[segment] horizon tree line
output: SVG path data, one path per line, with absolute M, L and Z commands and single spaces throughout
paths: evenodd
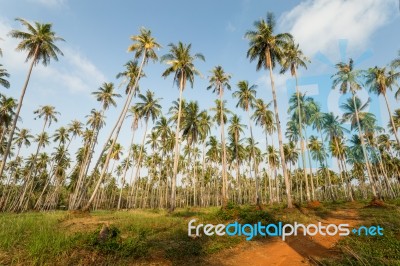
M 8 35 L 21 41 L 15 50 L 27 53 L 26 61 L 30 66 L 18 101 L 0 92 L 0 210 L 7 211 L 48 210 L 62 208 L 86 210 L 104 208 L 167 208 L 172 212 L 176 207 L 197 206 L 227 206 L 228 202 L 239 204 L 273 204 L 283 202 L 291 209 L 294 202 L 307 202 L 315 200 L 352 200 L 371 197 L 383 199 L 399 197 L 400 188 L 400 143 L 398 135 L 400 124 L 400 109 L 391 109 L 387 94 L 388 90 L 397 90 L 394 97 L 399 98 L 400 54 L 385 67 L 374 66 L 366 70 L 356 69 L 352 59 L 335 65 L 336 71 L 332 78 L 332 88 L 350 96 L 340 107 L 344 112 L 343 116 L 322 112 L 319 103 L 299 90 L 298 71 L 299 67 L 307 69 L 308 60 L 290 33 L 275 33 L 275 19 L 273 13 L 268 13 L 265 19 L 255 20 L 253 28 L 244 34 L 249 43 L 247 57 L 250 62 L 256 61 L 256 72 L 265 68 L 270 76 L 272 101 L 268 103 L 257 97 L 257 86 L 245 79 L 231 85 L 231 76 L 220 64 L 210 70 L 208 90 L 216 94 L 215 105 L 209 110 L 201 109 L 197 101 L 186 101 L 183 95 L 188 81 L 192 88 L 196 77 L 203 77 L 195 64 L 206 59 L 202 53 L 192 53 L 192 44 L 170 43 L 166 54 L 160 57 L 156 52 L 161 46 L 148 29 L 141 28 L 138 35 L 131 36 L 132 43 L 127 49 L 135 55 L 124 65 L 125 69 L 116 75 L 126 85 L 125 96 L 120 95 L 112 82 L 105 82 L 93 94 L 100 105 L 99 109 L 92 109 L 85 122 L 75 120 L 50 134 L 45 130 L 53 123 L 57 123 L 61 114 L 51 105 L 40 106 L 34 113 L 43 123 L 41 132 L 36 136 L 32 135 L 31 129 L 17 127 L 24 99 L 34 67 L 41 62 L 45 66 L 63 54 L 55 43 L 64 40 L 53 31 L 52 24 L 30 23 L 22 18 L 17 18 L 27 31 L 13 30 Z M 167 114 L 163 114 L 159 98 L 153 90 L 140 93 L 140 82 L 150 64 L 159 61 L 167 66 L 161 77 L 173 76 L 173 83 L 178 87 L 179 96 L 171 105 Z M 274 78 L 276 68 L 281 75 L 289 71 L 295 82 L 296 92 L 290 96 L 286 128 L 282 129 Z M 384 98 L 389 117 L 388 131 L 378 124 L 375 115 L 366 111 L 371 101 L 362 102 L 356 93 L 363 88 Z M 101 148 L 98 158 L 94 158 L 99 135 L 106 123 L 106 114 L 110 107 L 118 108 L 116 98 L 125 98 L 119 115 Z M 247 115 L 246 125 L 234 111 L 227 109 L 224 94 L 233 89 L 232 96 L 237 99 L 236 108 L 242 109 Z M 124 146 L 117 141 L 125 120 L 131 120 L 132 140 Z M 0 63 L 0 85 L 6 89 L 10 87 L 8 71 Z M 265 150 L 260 148 L 253 135 L 253 128 L 264 132 L 266 140 Z M 141 120 L 144 124 L 140 144 L 135 144 L 135 134 Z M 33 144 L 36 152 L 24 158 L 19 153 Z M 69 148 L 73 141 L 82 143 L 73 156 Z M 332 170 L 327 162 L 331 157 L 336 159 L 338 172 Z M 211 128 L 215 125 L 220 127 L 220 136 L 212 135 Z M 52 144 L 53 153 L 49 154 L 42 150 Z M 273 136 L 276 132 L 278 140 L 277 148 Z M 249 129 L 249 136 L 245 136 L 245 128 Z M 350 122 L 350 130 L 343 125 Z

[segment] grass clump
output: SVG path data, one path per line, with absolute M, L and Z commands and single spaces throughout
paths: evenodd
M 108 255 L 117 255 L 121 257 L 131 257 L 136 258 L 143 257 L 147 256 L 149 248 L 147 241 L 147 235 L 146 231 L 141 231 L 135 236 L 131 236 L 124 239 L 121 236 L 121 231 L 114 225 L 107 227 L 101 227 L 86 236 L 85 243 L 87 248 L 91 248 L 101 252 Z M 105 230 L 105 228 L 107 232 L 103 234 Z

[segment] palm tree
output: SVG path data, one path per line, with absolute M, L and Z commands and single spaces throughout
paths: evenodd
M 233 95 L 234 97 L 239 99 L 238 103 L 237 103 L 236 107 L 240 106 L 242 109 L 246 111 L 248 118 L 248 122 L 250 130 L 250 135 L 252 142 L 253 143 L 254 143 L 254 139 L 253 135 L 251 119 L 250 112 L 249 112 L 254 106 L 256 99 L 256 91 L 257 85 L 249 85 L 248 81 L 243 80 L 238 82 L 237 86 L 239 90 L 234 92 Z M 255 176 L 256 196 L 256 203 L 259 207 L 260 203 L 259 190 L 259 185 L 258 176 Z M 254 154 L 251 154 L 252 158 L 256 158 Z M 255 165 L 254 166 L 254 171 L 256 170 Z M 251 149 L 252 152 L 255 149 Z M 254 159 L 254 165 L 256 162 Z
M 304 178 L 306 182 L 306 192 L 307 200 L 310 201 L 310 195 L 308 186 L 308 182 L 306 170 L 305 157 L 305 147 L 303 135 L 302 133 L 303 129 L 303 115 L 301 109 L 301 105 L 300 94 L 298 85 L 298 81 L 297 68 L 302 67 L 307 68 L 306 62 L 309 62 L 307 58 L 303 54 L 299 47 L 299 44 L 295 44 L 294 40 L 290 40 L 285 46 L 284 51 L 284 55 L 282 64 L 282 68 L 280 73 L 283 74 L 290 70 L 292 77 L 295 77 L 297 104 L 297 112 L 299 127 L 300 128 L 299 133 L 301 153 L 303 166 L 303 170 Z M 311 172 L 311 165 L 310 170 Z
M 160 98 L 155 98 L 155 94 L 149 90 L 145 94 L 139 94 L 139 99 L 142 101 L 137 103 L 135 107 L 138 111 L 139 117 L 144 118 L 145 122 L 145 127 L 141 146 L 140 147 L 139 156 L 137 162 L 137 166 L 136 171 L 134 176 L 134 180 L 137 180 L 138 175 L 141 167 L 142 157 L 145 143 L 145 139 L 147 134 L 148 123 L 150 119 L 154 122 L 158 117 L 161 113 L 161 105 L 159 104 Z
M 107 144 L 112 137 L 111 145 L 105 161 L 105 166 L 102 170 L 99 177 L 94 190 L 86 206 L 82 209 L 87 211 L 90 207 L 96 195 L 104 176 L 109 162 L 111 157 L 111 152 L 118 138 L 119 134 L 127 113 L 129 107 L 136 90 L 140 77 L 142 77 L 142 70 L 144 65 L 148 63 L 149 60 L 157 61 L 158 57 L 154 50 L 161 47 L 157 42 L 155 38 L 151 36 L 151 31 L 141 27 L 139 35 L 131 36 L 131 40 L 135 42 L 127 48 L 129 52 L 134 52 L 135 59 L 142 57 L 142 60 L 138 72 L 136 76 L 134 76 L 135 82 L 132 83 L 132 87 L 129 91 L 123 108 L 115 125 L 108 139 L 105 143 Z M 99 161 L 102 156 L 102 152 L 99 157 Z M 130 78 L 134 78 L 131 75 Z M 113 133 L 114 137 L 112 138 Z
M 241 124 L 240 118 L 238 115 L 234 114 L 231 118 L 230 120 L 230 124 L 228 128 L 228 132 L 231 137 L 232 137 L 234 146 L 232 160 L 235 159 L 236 163 L 236 180 L 238 188 L 238 201 L 240 205 L 242 203 L 241 194 L 240 173 L 240 169 L 239 148 L 240 134 L 243 134 L 244 132 L 243 128 L 246 127 L 244 124 Z
M 369 162 L 368 157 L 366 150 L 365 143 L 360 124 L 360 120 L 358 110 L 359 105 L 357 105 L 356 100 L 356 92 L 361 89 L 361 86 L 359 80 L 361 76 L 361 70 L 355 70 L 353 65 L 353 61 L 354 60 L 350 59 L 348 64 L 341 62 L 335 65 L 338 70 L 339 71 L 332 76 L 333 82 L 332 89 L 339 87 L 340 93 L 346 94 L 349 90 L 352 94 L 352 97 L 355 114 L 355 121 L 357 125 L 362 147 L 363 155 L 365 160 L 368 176 L 370 180 L 372 192 L 374 197 L 377 197 L 372 177 L 372 173 Z
M 3 140 L 6 134 L 15 114 L 15 112 L 14 111 L 17 105 L 16 101 L 14 98 L 5 96 L 0 94 L 0 143 L 3 143 Z
M 18 157 L 20 150 L 23 144 L 25 147 L 29 147 L 31 145 L 31 141 L 30 141 L 33 137 L 34 136 L 30 134 L 30 130 L 28 129 L 22 129 L 18 131 L 17 131 L 15 139 L 14 137 L 14 142 L 18 147 L 18 149 L 16 157 Z
M 228 199 L 227 190 L 226 155 L 225 133 L 224 126 L 225 122 L 224 118 L 223 105 L 223 93 L 225 88 L 230 90 L 231 86 L 230 87 L 229 81 L 231 77 L 229 74 L 225 73 L 221 66 L 217 66 L 211 70 L 212 75 L 209 79 L 210 84 L 207 88 L 207 90 L 213 88 L 213 93 L 217 93 L 219 96 L 219 105 L 220 111 L 219 109 L 220 116 L 219 123 L 221 127 L 221 134 L 222 152 L 223 150 L 222 159 L 222 178 L 223 182 L 222 191 L 222 203 L 223 207 L 226 207 Z
M 369 88 L 370 92 L 375 92 L 378 96 L 383 94 L 387 108 L 390 120 L 394 133 L 397 142 L 400 146 L 400 141 L 397 132 L 391 111 L 391 110 L 387 96 L 387 89 L 391 90 L 396 84 L 396 80 L 400 75 L 400 73 L 393 73 L 393 71 L 387 71 L 386 67 L 378 68 L 376 65 L 374 68 L 370 68 L 367 72 L 366 77 L 366 84 Z
M 60 113 L 56 111 L 54 106 L 47 105 L 45 106 L 40 106 L 40 108 L 34 111 L 34 114 L 37 114 L 37 116 L 35 119 L 36 121 L 36 118 L 40 118 L 44 117 L 44 123 L 43 127 L 42 132 L 44 132 L 44 130 L 47 125 L 50 127 L 50 126 L 53 121 L 56 122 L 58 121 L 56 115 L 59 115 Z
M 18 45 L 16 49 L 18 51 L 27 51 L 28 53 L 26 61 L 32 59 L 28 74 L 23 87 L 11 128 L 8 139 L 6 150 L 5 150 L 0 168 L 0 176 L 2 176 L 4 169 L 12 143 L 13 138 L 25 94 L 29 81 L 32 72 L 33 66 L 41 62 L 45 67 L 49 64 L 51 59 L 58 61 L 57 55 L 64 55 L 61 51 L 54 43 L 57 41 L 64 41 L 62 38 L 57 36 L 52 30 L 52 24 L 42 24 L 36 21 L 34 26 L 24 19 L 18 18 L 16 20 L 26 27 L 28 31 L 27 32 L 16 30 L 12 30 L 9 34 L 11 37 L 23 40 Z
M 135 84 L 136 78 L 138 76 L 139 72 L 139 68 L 138 63 L 135 59 L 135 61 L 130 60 L 125 64 L 126 70 L 117 74 L 116 76 L 117 80 L 119 78 L 124 78 L 123 82 L 127 83 L 125 91 L 126 94 L 128 94 Z M 134 87 L 133 95 L 135 96 L 139 91 L 139 87 L 137 83 L 135 89 Z M 140 73 L 140 78 L 144 77 L 146 76 L 142 69 Z
M 114 92 L 114 84 L 110 82 L 111 83 L 104 82 L 100 88 L 96 91 L 91 93 L 93 94 L 91 95 L 95 95 L 97 101 L 101 102 L 103 106 L 102 105 L 103 112 L 108 109 L 110 105 L 116 106 L 115 98 L 121 97 L 121 95 L 117 93 Z
M 283 49 L 292 38 L 290 34 L 286 33 L 274 34 L 275 24 L 275 19 L 273 13 L 267 13 L 267 20 L 261 19 L 254 22 L 255 30 L 251 30 L 246 33 L 245 36 L 249 41 L 249 48 L 247 55 L 251 62 L 257 60 L 256 70 L 258 71 L 262 68 L 269 69 L 271 84 L 275 116 L 275 120 L 277 127 L 281 162 L 286 189 L 287 203 L 288 208 L 293 208 L 290 191 L 290 187 L 289 177 L 287 172 L 284 154 L 282 136 L 282 132 L 279 117 L 279 112 L 277 102 L 276 92 L 274 80 L 273 69 L 278 61 L 279 63 L 283 56 Z
M 259 125 L 264 128 L 264 130 L 266 137 L 266 147 L 268 147 L 268 135 L 272 135 L 275 129 L 274 117 L 274 113 L 270 110 L 269 109 L 271 103 L 267 104 L 266 105 L 262 99 L 257 99 L 254 105 L 254 109 L 255 109 L 254 113 L 252 117 L 255 121 L 256 125 Z
M 170 66 L 163 72 L 162 76 L 165 78 L 172 74 L 174 74 L 173 82 L 176 83 L 179 88 L 179 101 L 178 114 L 175 135 L 174 162 L 172 181 L 170 211 L 174 211 L 176 203 L 176 180 L 178 171 L 179 151 L 180 137 L 179 139 L 180 129 L 180 123 L 182 111 L 182 95 L 188 80 L 192 88 L 193 86 L 195 76 L 201 76 L 201 73 L 194 67 L 194 60 L 199 59 L 205 62 L 205 57 L 199 53 L 192 55 L 191 52 L 191 44 L 186 45 L 181 42 L 177 44 L 169 43 L 170 52 L 162 57 L 160 60 Z
M 55 107 L 48 105 L 45 106 L 40 106 L 40 108 L 34 111 L 34 114 L 38 114 L 36 118 L 44 118 L 44 124 L 41 132 L 38 136 L 37 141 L 38 145 L 35 154 L 33 158 L 33 164 L 29 171 L 29 173 L 26 178 L 26 181 L 24 185 L 24 189 L 20 199 L 20 202 L 16 210 L 20 209 L 25 199 L 25 195 L 31 180 L 32 171 L 34 171 L 33 178 L 36 175 L 38 168 L 36 164 L 37 162 L 37 158 L 39 154 L 41 147 L 45 147 L 49 142 L 47 133 L 45 131 L 46 126 L 50 127 L 50 126 L 53 121 L 56 122 L 58 121 L 56 115 L 61 114 L 55 110 Z
M 8 70 L 4 69 L 2 64 L 0 64 L 0 85 L 6 88 L 9 88 L 10 86 L 10 85 L 9 81 L 4 78 L 6 77 L 8 78 L 10 76 L 7 71 Z
M 200 122 L 200 140 L 202 143 L 202 162 L 201 173 L 202 177 L 200 187 L 200 197 L 201 203 L 200 201 L 201 206 L 204 206 L 203 189 L 205 182 L 205 154 L 206 142 L 207 138 L 210 133 L 212 124 L 212 120 L 210 115 L 206 112 L 208 111 L 204 111 L 201 113 Z

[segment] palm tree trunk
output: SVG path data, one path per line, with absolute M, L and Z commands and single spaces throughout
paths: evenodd
M 290 192 L 289 185 L 290 187 L 289 177 L 287 172 L 284 152 L 283 147 L 282 134 L 279 116 L 277 101 L 275 86 L 271 60 L 270 53 L 268 49 L 267 54 L 268 55 L 266 55 L 268 63 L 268 67 L 270 74 L 272 92 L 273 98 L 275 117 L 276 122 L 277 126 L 280 155 L 281 162 L 283 173 L 285 183 L 287 200 L 287 207 L 289 208 L 293 208 L 292 199 Z
M 21 95 L 19 99 L 16 112 L 15 112 L 12 124 L 11 130 L 10 130 L 6 149 L 3 155 L 3 158 L 0 167 L 0 177 L 4 175 L 3 174 L 10 150 L 12 143 L 14 134 L 19 116 L 26 91 L 30 78 L 32 71 L 37 59 L 38 54 L 39 46 L 36 46 L 32 61 L 22 90 Z
M 127 97 L 126 103 L 120 115 L 116 124 L 116 128 L 115 137 L 114 137 L 107 156 L 106 158 L 105 165 L 103 168 L 98 181 L 94 190 L 87 204 L 82 210 L 87 211 L 92 203 L 96 194 L 101 183 L 108 165 L 111 155 L 112 151 L 117 139 L 123 123 L 127 112 L 131 102 L 134 95 L 135 88 L 136 88 L 141 75 L 142 70 L 146 57 L 144 53 L 142 60 L 136 79 L 134 84 L 130 90 Z
M 147 134 L 148 122 L 148 118 L 146 118 L 145 125 L 145 129 L 144 134 L 142 140 L 141 146 L 139 154 L 137 166 L 134 177 L 134 180 L 137 180 L 139 172 L 139 171 L 141 167 L 142 156 L 144 148 L 145 140 Z M 133 192 L 133 191 L 131 191 L 131 195 Z M 133 190 L 133 186 L 132 185 L 132 190 Z
M 314 185 L 313 176 L 311 160 L 310 152 L 308 149 L 307 154 L 309 162 L 309 169 L 311 185 L 311 194 L 312 200 L 315 200 L 315 196 Z M 308 146 L 308 139 L 306 129 L 305 130 L 305 144 L 307 148 Z M 306 184 L 307 186 L 307 183 Z
M 226 156 L 225 137 L 224 130 L 223 107 L 223 103 L 222 101 L 223 91 L 221 87 L 219 88 L 220 106 L 220 114 L 221 134 L 221 140 L 223 153 L 222 156 L 222 177 L 223 181 L 222 186 L 222 206 L 223 208 L 227 206 L 228 197 L 227 192 L 227 183 L 226 162 Z
M 130 144 L 129 148 L 129 152 L 128 153 L 126 165 L 125 164 L 122 180 L 124 182 L 122 182 L 120 191 L 119 196 L 117 208 L 119 211 L 121 204 L 122 192 L 125 184 L 126 176 L 129 166 L 129 160 L 132 154 L 132 146 L 134 139 L 135 131 L 134 127 L 133 130 Z
M 171 181 L 171 193 L 170 206 L 169 211 L 172 212 L 175 210 L 176 204 L 176 182 L 178 169 L 179 157 L 180 149 L 179 151 L 180 131 L 180 123 L 182 108 L 182 104 L 183 84 L 184 78 L 183 75 L 180 79 L 179 94 L 179 105 L 177 123 L 175 135 L 175 139 L 174 158 L 173 175 Z
M 299 133 L 301 152 L 302 162 L 304 178 L 306 187 L 306 195 L 307 201 L 310 201 L 310 192 L 309 188 L 308 179 L 306 171 L 305 149 L 304 140 L 302 133 L 303 128 L 302 123 L 302 116 L 300 102 L 300 95 L 298 85 L 298 81 L 297 72 L 295 68 L 294 70 L 295 79 L 296 85 L 297 105 L 298 109 L 299 125 Z
M 396 139 L 398 145 L 400 145 L 400 141 L 398 136 L 397 129 L 395 125 L 391 111 L 390 104 L 389 106 L 389 101 L 388 101 L 386 93 L 383 93 L 385 100 L 387 108 L 391 123 L 394 133 L 394 135 Z
M 365 160 L 368 176 L 370 183 L 372 192 L 374 197 L 378 197 L 378 195 L 375 189 L 375 186 L 371 171 L 367 153 L 366 150 L 364 139 L 362 135 L 362 132 L 360 124 L 358 109 L 358 107 L 356 104 L 355 98 L 355 94 L 353 91 L 352 96 L 353 102 L 355 109 L 357 123 L 359 134 L 360 139 L 362 147 L 362 149 Z

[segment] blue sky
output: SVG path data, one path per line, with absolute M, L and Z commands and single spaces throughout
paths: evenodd
M 185 43 L 192 43 L 192 51 L 205 54 L 206 62 L 198 62 L 197 66 L 205 78 L 197 78 L 193 89 L 187 88 L 183 96 L 188 100 L 198 100 L 202 109 L 210 109 L 216 96 L 207 90 L 209 72 L 215 65 L 221 65 L 232 77 L 231 84 L 234 91 L 238 81 L 246 79 L 252 84 L 258 84 L 257 96 L 268 102 L 271 98 L 269 79 L 265 71 L 255 72 L 255 63 L 250 63 L 246 57 L 248 42 L 243 37 L 245 32 L 252 28 L 253 21 L 265 16 L 268 10 L 274 12 L 277 19 L 277 31 L 290 31 L 311 61 L 307 70 L 300 70 L 302 90 L 317 100 L 325 111 L 332 111 L 340 115 L 338 104 L 346 98 L 331 90 L 328 78 L 335 72 L 331 65 L 349 57 L 358 58 L 364 54 L 366 58 L 357 65 L 361 68 L 386 64 L 393 59 L 399 49 L 399 9 L 397 0 L 361 0 L 347 1 L 343 0 L 269 1 L 244 0 L 236 1 L 120 1 L 34 0 L 22 0 L 10 1 L 0 0 L 0 36 L 3 40 L 0 44 L 4 54 L 0 61 L 8 70 L 11 75 L 11 88 L 7 90 L 0 88 L 0 92 L 18 98 L 28 67 L 24 62 L 25 54 L 14 52 L 17 42 L 6 35 L 12 29 L 21 27 L 13 18 L 21 17 L 30 21 L 49 22 L 53 23 L 55 31 L 67 41 L 58 45 L 66 55 L 46 68 L 39 66 L 34 69 L 22 111 L 23 127 L 31 128 L 36 135 L 41 129 L 42 121 L 34 120 L 33 111 L 41 105 L 53 104 L 61 114 L 60 121 L 48 129 L 51 135 L 57 127 L 68 124 L 73 118 L 83 121 L 92 108 L 101 108 L 90 93 L 106 81 L 121 84 L 114 76 L 123 69 L 123 64 L 133 57 L 126 51 L 131 42 L 129 37 L 137 33 L 142 26 L 150 29 L 163 48 L 158 51 L 159 56 L 168 52 L 168 43 L 181 41 Z M 140 84 L 142 92 L 148 89 L 155 91 L 158 97 L 163 98 L 162 103 L 165 113 L 173 100 L 178 97 L 178 89 L 173 86 L 171 78 L 164 79 L 160 76 L 166 66 L 160 63 L 150 63 L 145 70 L 147 77 Z M 286 125 L 288 92 L 292 93 L 290 76 L 277 75 L 276 79 L 282 125 Z M 107 113 L 107 126 L 102 130 L 99 143 L 107 136 L 122 106 L 122 99 L 117 108 L 111 108 Z M 372 96 L 373 100 L 370 110 L 386 125 L 387 117 L 383 101 Z M 129 121 L 120 137 L 120 142 L 124 145 L 129 144 Z M 229 108 L 233 109 L 237 99 L 232 99 L 231 92 L 226 91 Z M 261 146 L 265 144 L 261 130 L 256 130 L 255 134 Z M 332 64 L 317 59 L 316 54 L 323 54 Z M 390 96 L 393 109 L 399 107 L 399 103 Z M 135 141 L 140 142 L 142 133 L 140 129 Z M 360 94 L 364 100 L 369 97 L 365 91 Z M 245 114 L 239 111 L 244 123 L 247 123 Z M 81 143 L 75 142 L 71 148 L 77 148 Z

